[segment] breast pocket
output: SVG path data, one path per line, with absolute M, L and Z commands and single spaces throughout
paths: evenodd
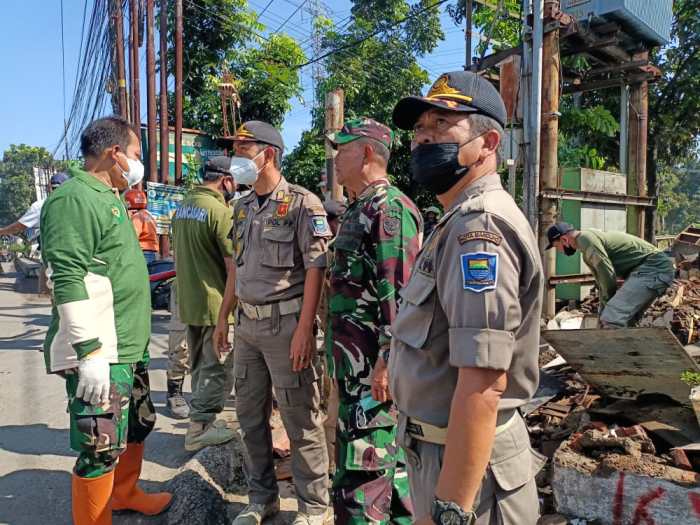
M 245 237 L 244 233 L 246 228 L 245 223 L 238 223 L 232 232 L 231 238 L 234 244 L 236 261 L 237 265 L 243 264 L 243 256 L 245 249 Z
M 340 233 L 334 242 L 335 256 L 335 260 L 333 266 L 333 273 L 335 277 L 350 281 L 361 277 L 357 271 L 353 271 L 353 265 L 358 264 L 361 250 L 364 231 L 363 225 L 349 223 L 343 225 Z
M 407 285 L 399 291 L 402 301 L 399 306 L 399 313 L 392 327 L 392 335 L 409 346 L 418 349 L 423 348 L 427 341 L 434 316 L 437 299 L 435 291 L 436 282 L 434 277 L 415 271 L 411 277 Z
M 287 227 L 273 227 L 263 231 L 262 236 L 264 247 L 264 256 L 260 263 L 264 266 L 280 268 L 292 268 L 294 265 L 294 229 Z

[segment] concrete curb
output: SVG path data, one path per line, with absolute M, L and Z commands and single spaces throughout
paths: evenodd
M 171 525 L 227 525 L 231 522 L 227 516 L 227 493 L 246 493 L 246 489 L 241 452 L 242 446 L 241 438 L 237 435 L 231 442 L 219 446 L 208 447 L 198 452 L 183 466 L 175 477 L 168 483 L 167 488 L 175 496 L 172 504 L 164 518 L 164 523 Z

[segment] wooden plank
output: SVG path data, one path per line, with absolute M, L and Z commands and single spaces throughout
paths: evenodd
M 680 376 L 684 371 L 689 370 L 700 372 L 700 368 L 667 328 L 630 328 L 618 329 L 547 330 L 542 332 L 543 338 L 589 383 L 607 396 L 623 398 L 635 398 L 641 394 L 662 393 L 683 404 L 689 404 L 689 387 L 680 381 Z

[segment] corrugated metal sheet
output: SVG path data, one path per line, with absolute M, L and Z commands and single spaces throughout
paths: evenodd
M 673 18 L 672 7 L 672 0 L 562 0 L 561 9 L 579 20 L 585 20 L 592 16 L 621 23 L 628 34 L 653 44 L 662 45 L 669 42 Z

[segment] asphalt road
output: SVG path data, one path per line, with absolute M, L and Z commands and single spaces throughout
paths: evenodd
M 41 346 L 50 318 L 50 303 L 48 299 L 28 292 L 36 289 L 36 280 L 18 279 L 15 273 L 0 274 L 0 524 L 25 525 L 49 524 L 56 525 L 70 524 L 70 477 L 76 454 L 70 450 L 64 383 L 60 377 L 46 374 Z M 168 312 L 154 312 L 150 375 L 154 403 L 158 412 L 156 427 L 146 442 L 146 459 L 142 476 L 144 488 L 154 489 L 174 475 L 177 470 L 190 456 L 183 447 L 187 423 L 165 416 L 167 330 Z M 158 523 L 158 518 L 141 518 L 133 513 L 114 517 L 114 524 Z M 14 272 L 13 265 L 5 263 L 3 267 L 8 272 Z

